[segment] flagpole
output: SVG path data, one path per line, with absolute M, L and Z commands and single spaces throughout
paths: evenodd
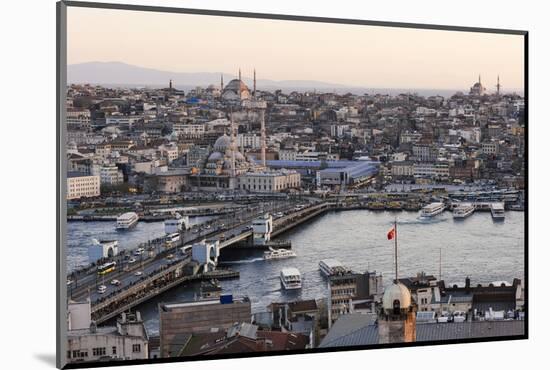
M 394 237 L 395 243 L 395 282 L 397 285 L 398 281 L 398 265 L 397 258 L 398 260 L 397 247 L 397 226 L 396 217 L 394 221 L 395 239 Z

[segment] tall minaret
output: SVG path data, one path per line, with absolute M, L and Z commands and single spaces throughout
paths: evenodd
M 224 86 L 223 76 L 223 72 L 221 75 L 221 90 L 223 90 Z
M 260 109 L 261 129 L 261 159 L 263 168 L 265 169 L 266 165 L 266 140 L 265 119 L 265 111 L 264 109 Z
M 481 77 L 479 73 L 478 78 L 478 82 L 481 86 Z
M 256 97 L 256 71 L 254 67 L 253 87 L 253 95 L 255 99 Z
M 236 177 L 236 166 L 235 153 L 237 149 L 236 147 L 235 134 L 235 130 L 233 117 L 233 113 L 231 110 L 230 114 L 231 130 L 230 144 L 231 156 L 231 177 L 234 178 Z
M 173 87 L 172 85 L 172 81 L 170 78 L 169 83 L 169 90 L 171 91 Z
M 497 96 L 500 96 L 500 90 L 501 86 L 500 82 L 499 75 L 497 75 L 497 86 L 496 84 L 497 92 Z
M 241 76 L 241 70 L 239 67 L 238 77 L 239 81 L 242 81 Z

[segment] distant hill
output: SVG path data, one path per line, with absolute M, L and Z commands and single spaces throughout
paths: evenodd
M 171 78 L 175 87 L 182 88 L 201 86 L 205 87 L 211 84 L 220 85 L 220 73 L 211 73 L 205 72 L 193 73 L 171 72 L 136 66 L 120 62 L 88 62 L 86 63 L 68 65 L 67 79 L 69 83 L 81 83 L 102 84 L 112 86 L 167 86 Z M 318 81 L 300 80 L 286 80 L 278 81 L 263 79 L 257 79 L 257 87 L 266 90 L 282 89 L 286 90 L 293 89 L 301 90 L 306 89 L 318 89 L 327 90 L 348 88 L 344 85 Z M 252 77 L 243 76 L 243 81 L 252 89 Z M 227 83 L 236 76 L 223 73 L 224 83 Z

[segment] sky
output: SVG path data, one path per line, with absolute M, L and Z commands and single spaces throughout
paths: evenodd
M 504 89 L 523 89 L 524 51 L 523 36 L 496 34 L 356 25 L 349 25 L 197 15 L 68 7 L 68 64 L 98 61 L 105 62 L 122 62 L 138 66 L 174 72 L 208 72 L 236 74 L 240 67 L 244 76 L 251 76 L 255 67 L 259 79 L 284 80 L 313 80 L 336 83 L 355 87 L 380 88 L 467 89 L 481 76 L 482 83 L 493 90 L 498 74 Z

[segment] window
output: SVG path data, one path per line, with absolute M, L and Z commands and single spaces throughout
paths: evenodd
M 115 355 L 117 354 L 117 348 L 118 347 L 114 346 L 112 348 L 112 354 Z
M 106 354 L 106 348 L 104 347 L 100 347 L 96 348 L 93 348 L 92 350 L 93 356 L 105 356 Z
M 139 344 L 133 344 L 132 349 L 133 352 L 136 353 L 141 352 L 141 345 Z

